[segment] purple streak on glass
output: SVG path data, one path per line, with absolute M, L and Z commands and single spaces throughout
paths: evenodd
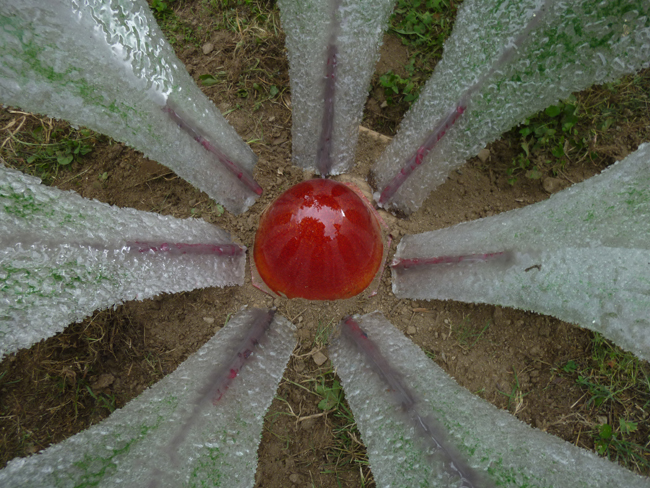
M 378 203 L 382 205 L 389 201 L 401 186 L 414 171 L 418 167 L 422 164 L 424 159 L 462 114 L 465 110 L 466 106 L 459 105 L 451 110 L 432 132 L 424 143 L 419 147 L 415 153 L 410 156 L 400 171 L 396 174 L 382 191 Z
M 230 159 L 222 152 L 220 148 L 210 141 L 203 131 L 189 122 L 186 117 L 179 115 L 179 109 L 168 99 L 167 104 L 163 107 L 163 111 L 169 114 L 173 121 L 183 130 L 189 134 L 208 151 L 215 155 L 219 162 L 242 182 L 248 188 L 258 195 L 261 195 L 263 191 L 260 185 L 256 182 L 248 171 L 235 162 Z
M 332 147 L 332 138 L 334 119 L 335 86 L 338 49 L 335 44 L 328 44 L 326 72 L 324 95 L 324 109 L 321 133 L 317 155 L 317 167 L 321 176 L 328 176 L 332 167 L 331 151 Z
M 469 466 L 460 453 L 445 441 L 445 432 L 443 427 L 434 419 L 420 413 L 417 407 L 420 401 L 406 384 L 401 373 L 393 367 L 383 355 L 378 347 L 367 335 L 356 320 L 351 317 L 346 317 L 341 324 L 341 336 L 354 345 L 365 359 L 370 367 L 381 379 L 386 384 L 396 403 L 400 406 L 424 441 L 435 450 L 434 455 L 441 455 L 446 472 L 461 479 L 461 487 L 468 488 L 486 488 L 494 486 Z
M 328 176 L 332 167 L 332 160 L 331 156 L 332 148 L 332 138 L 334 122 L 334 111 L 337 73 L 338 53 L 337 41 L 340 24 L 336 16 L 340 6 L 340 0 L 333 0 L 330 27 L 330 36 L 328 41 L 325 72 L 325 79 L 323 95 L 324 107 L 321 132 L 317 153 L 317 167 L 319 172 L 322 177 Z
M 273 321 L 275 310 L 252 309 L 253 315 L 250 321 L 249 328 L 245 335 L 235 348 L 231 358 L 213 371 L 208 381 L 198 392 L 192 411 L 187 420 L 179 426 L 176 434 L 165 449 L 173 465 L 178 466 L 179 462 L 178 451 L 203 409 L 216 405 L 222 398 L 249 358 L 254 354 L 255 350 Z M 149 488 L 159 487 L 161 474 L 160 470 L 156 469 L 151 472 L 151 480 L 148 484 Z
M 436 265 L 443 264 L 457 264 L 463 262 L 467 263 L 484 262 L 501 258 L 500 260 L 508 260 L 513 256 L 511 251 L 500 252 L 481 254 L 474 254 L 454 256 L 429 257 L 415 258 L 394 258 L 390 266 L 395 269 L 407 269 L 415 267 Z
M 514 58 L 517 51 L 535 28 L 539 26 L 543 17 L 548 10 L 550 5 L 555 0 L 547 0 L 534 12 L 523 31 L 505 47 L 497 61 L 492 65 L 488 71 L 464 92 L 455 106 L 434 128 L 423 144 L 407 159 L 404 165 L 382 190 L 378 203 L 381 206 L 385 205 L 395 194 L 402 185 L 422 163 L 424 159 L 451 127 L 466 110 L 473 95 L 484 86 L 491 76 Z

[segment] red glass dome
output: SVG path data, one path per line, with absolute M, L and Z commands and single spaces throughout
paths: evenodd
M 256 236 L 253 253 L 254 262 L 261 278 L 273 292 L 291 298 L 299 297 L 314 300 L 329 300 L 349 298 L 362 292 L 373 280 L 381 264 L 383 256 L 383 245 L 380 227 L 372 211 L 355 192 L 345 185 L 328 179 L 314 179 L 297 184 L 278 197 L 262 215 Z

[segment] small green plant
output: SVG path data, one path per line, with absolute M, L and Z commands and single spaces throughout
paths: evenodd
M 62 166 L 66 166 L 73 162 L 76 157 L 84 156 L 92 151 L 93 146 L 85 142 L 90 136 L 90 131 L 86 130 L 80 130 L 78 137 L 72 138 L 65 138 L 58 142 L 35 144 L 19 141 L 26 146 L 31 146 L 32 150 L 32 154 L 25 159 L 28 164 L 33 164 L 42 161 L 48 161 L 57 163 Z M 39 140 L 41 139 L 42 128 L 40 127 L 33 131 L 34 139 Z M 52 139 L 56 139 L 60 132 L 55 130 L 52 134 Z
M 380 77 L 379 80 L 380 85 L 384 88 L 384 94 L 386 98 L 386 102 L 391 105 L 404 101 L 404 102 L 411 103 L 417 99 L 419 91 L 412 80 L 408 79 L 404 79 L 391 71 L 389 71 Z
M 548 107 L 543 111 L 532 117 L 524 120 L 518 132 L 521 138 L 520 147 L 523 151 L 513 159 L 511 167 L 507 169 L 508 183 L 514 185 L 517 180 L 517 174 L 523 173 L 528 179 L 539 179 L 549 167 L 554 173 L 564 168 L 570 157 L 571 152 L 584 150 L 586 146 L 584 139 L 580 137 L 576 124 L 579 122 L 579 111 L 576 97 L 572 95 L 565 101 Z M 534 165 L 533 160 L 539 161 Z M 544 160 L 543 164 L 538 162 Z
M 456 8 L 454 3 L 447 0 L 398 0 L 391 21 L 391 32 L 395 33 L 400 36 L 405 44 L 418 48 L 429 56 L 434 55 L 441 56 L 444 40 L 450 35 Z
M 22 171 L 39 177 L 48 185 L 57 176 L 60 169 L 68 167 L 74 162 L 82 162 L 83 157 L 93 151 L 97 137 L 93 132 L 87 129 L 76 130 L 69 127 L 55 127 L 42 123 L 32 130 L 21 133 L 20 137 L 16 135 L 11 135 L 4 150 L 11 153 L 10 157 L 16 167 Z
M 222 216 L 224 214 L 225 210 L 225 209 L 222 205 L 217 203 L 213 203 L 213 211 L 216 215 L 218 217 Z
M 594 441 L 595 449 L 601 456 L 605 456 L 611 460 L 620 461 L 627 465 L 634 465 L 639 469 L 643 469 L 647 470 L 650 466 L 649 455 L 650 457 L 650 450 L 647 446 L 643 446 L 629 440 L 628 436 L 636 432 L 638 428 L 638 424 L 619 417 L 619 424 L 618 428 L 613 428 L 610 424 L 606 423 L 599 426 L 594 433 Z
M 517 415 L 524 407 L 523 398 L 531 392 L 524 393 L 520 385 L 517 373 L 513 366 L 514 382 L 512 385 L 510 393 L 507 393 L 497 389 L 497 391 L 508 398 L 508 409 L 513 415 Z
M 578 368 L 578 364 L 573 360 L 571 360 L 567 362 L 567 364 L 561 369 L 566 373 L 572 373 L 576 372 Z
M 318 407 L 322 410 L 331 410 L 339 408 L 343 394 L 341 385 L 337 380 L 333 380 L 331 386 L 326 385 L 325 378 L 321 378 L 321 383 L 315 386 L 315 393 L 323 398 L 318 404 Z
M 172 10 L 168 5 L 176 0 L 150 0 L 151 7 L 157 14 L 162 15 L 168 14 L 172 12 Z

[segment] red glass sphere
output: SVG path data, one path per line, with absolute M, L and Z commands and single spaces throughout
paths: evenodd
M 329 300 L 349 298 L 360 293 L 371 283 L 381 264 L 383 255 L 383 245 L 380 227 L 375 216 L 367 205 L 355 192 L 345 185 L 328 179 L 314 179 L 297 184 L 278 197 L 262 215 L 254 243 L 253 258 L 260 277 L 272 291 L 288 298 L 304 298 L 314 300 Z

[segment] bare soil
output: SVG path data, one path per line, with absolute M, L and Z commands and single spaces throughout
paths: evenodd
M 375 297 L 366 293 L 349 300 L 323 303 L 269 297 L 251 285 L 249 269 L 244 287 L 204 289 L 127 303 L 112 310 L 99 311 L 81 323 L 70 325 L 65 332 L 6 358 L 0 365 L 0 467 L 14 457 L 30 455 L 97 422 L 172 371 L 225 324 L 229 316 L 245 305 L 274 307 L 298 327 L 298 343 L 264 423 L 256 487 L 347 487 L 374 486 L 359 436 L 341 444 L 337 432 L 345 421 L 317 407 L 321 399 L 314 391 L 315 383 L 335 379 L 329 360 L 318 367 L 313 357 L 316 352 L 327 353 L 322 330 L 335 326 L 345 315 L 379 310 L 465 388 L 533 426 L 589 450 L 594 448 L 593 432 L 604 422 L 614 423 L 619 416 L 638 422 L 637 443 L 646 444 L 650 427 L 642 402 L 614 403 L 606 418 L 599 417 L 573 376 L 560 370 L 571 360 L 586 367 L 592 363 L 592 332 L 551 317 L 512 309 L 450 301 L 415 301 L 396 298 L 391 291 L 390 272 L 384 273 Z M 162 166 L 121 144 L 99 136 L 92 153 L 57 173 L 55 185 L 107 203 L 184 218 L 199 218 L 226 229 L 250 249 L 261 211 L 284 190 L 310 176 L 291 164 L 291 116 L 288 68 L 281 31 L 256 43 L 237 31 L 212 29 L 217 20 L 206 15 L 199 1 L 175 5 L 179 21 L 200 34 L 195 40 L 172 39 L 177 53 L 197 82 L 200 75 L 225 72 L 219 84 L 203 88 L 245 141 L 257 141 L 250 146 L 260 158 L 254 176 L 265 192 L 249 212 L 239 217 L 222 211 L 205 195 Z M 646 117 L 620 116 L 606 134 L 593 139 L 593 152 L 599 156 L 574 162 L 560 173 L 535 180 L 522 178 L 510 186 L 506 172 L 518 148 L 512 133 L 490 145 L 486 161 L 475 158 L 451 175 L 418 212 L 405 219 L 388 217 L 392 239 L 389 260 L 403 235 L 423 232 L 533 204 L 566 187 L 590 177 L 650 139 L 646 101 Z M 368 102 L 364 125 L 389 137 L 404 113 L 383 106 L 382 91 L 375 86 Z M 363 131 L 352 173 L 365 178 L 388 138 Z M 395 37 L 387 36 L 376 77 L 389 69 L 398 70 L 408 59 L 408 48 Z M 38 126 L 44 120 L 4 108 L 0 114 L 0 128 L 25 116 L 24 130 Z M 278 96 L 265 100 L 264 90 L 273 85 L 281 90 Z M 4 155 L 8 163 L 21 167 L 20 155 Z M 597 91 L 580 94 L 586 100 L 601 96 Z M 507 396 L 517 388 L 522 394 L 517 398 Z M 242 87 L 249 93 L 242 99 Z

